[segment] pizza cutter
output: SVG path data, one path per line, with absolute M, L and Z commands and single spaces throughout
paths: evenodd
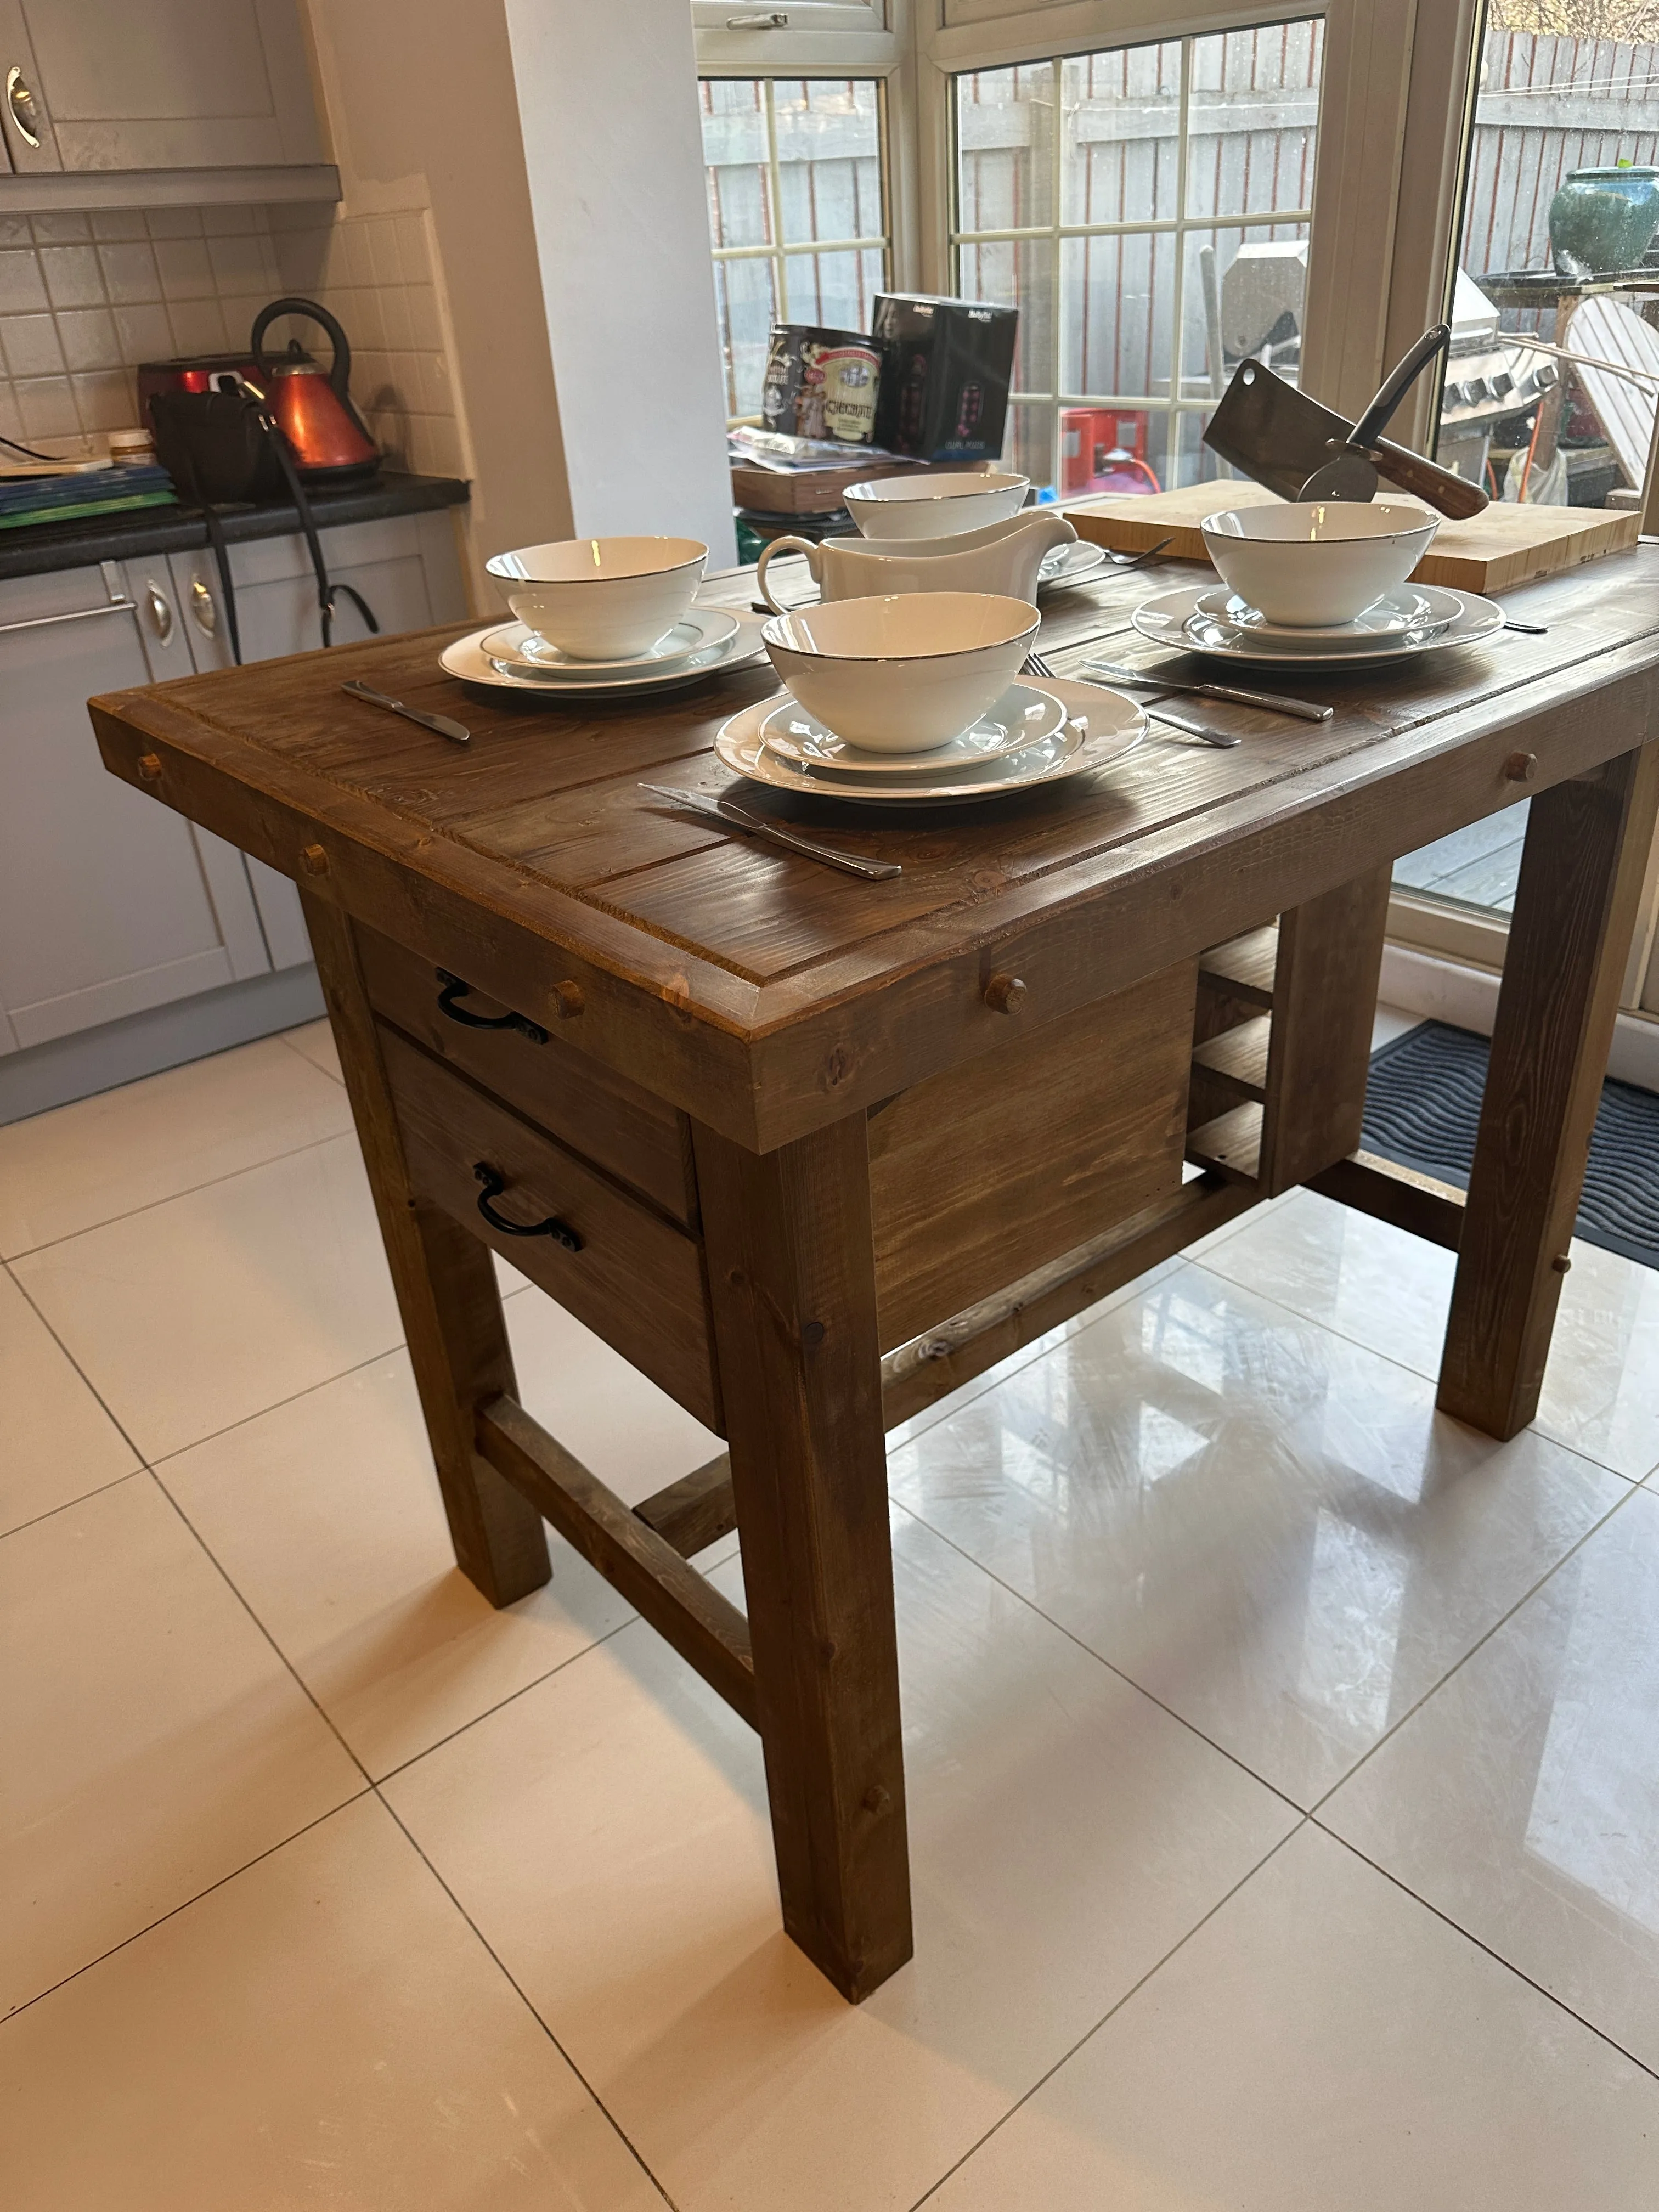
M 1450 324 L 1443 322 L 1424 333 L 1392 371 L 1359 419 L 1345 445 L 1332 439 L 1333 456 L 1313 471 L 1300 489 L 1303 501 L 1369 501 L 1376 495 L 1380 474 L 1371 450 L 1415 380 L 1442 350 L 1449 346 Z

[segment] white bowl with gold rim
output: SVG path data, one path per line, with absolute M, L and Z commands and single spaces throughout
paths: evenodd
M 556 541 L 501 553 L 486 562 L 487 572 L 501 585 L 514 617 L 564 653 L 579 659 L 612 660 L 645 653 L 675 626 L 689 607 L 705 569 L 708 550 L 702 542 L 672 536 L 639 535 Z
M 1235 593 L 1273 623 L 1295 628 L 1316 628 L 1348 622 L 1410 576 L 1434 538 L 1439 518 L 1415 504 L 1375 501 L 1281 502 L 1212 514 L 1200 526 L 1213 567 Z

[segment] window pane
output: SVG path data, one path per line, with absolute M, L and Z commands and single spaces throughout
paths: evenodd
M 1054 452 L 1056 410 L 1051 404 L 1014 403 L 1010 407 L 1002 457 L 1010 469 L 1027 476 L 1037 486 L 1047 486 L 1055 482 Z
M 702 82 L 702 131 L 712 244 L 716 247 L 761 245 L 773 243 L 766 166 L 766 129 L 762 87 L 756 82 L 706 80 Z
M 769 330 L 779 316 L 773 290 L 775 264 L 768 257 L 714 262 L 714 276 L 726 378 L 728 413 L 734 416 L 759 415 Z
M 1020 310 L 1012 385 L 1016 392 L 1042 393 L 1054 391 L 1054 248 L 1049 240 L 999 242 L 959 247 L 957 289 L 963 299 L 990 304 L 1014 305 Z
M 1063 240 L 1060 249 L 1062 314 L 1061 389 L 1069 394 L 1169 396 L 1176 303 L 1176 236 L 1171 231 Z
M 1197 39 L 1191 42 L 1187 217 L 1191 221 L 1239 214 L 1308 208 L 1311 206 L 1322 51 L 1322 22 L 1316 21 L 1273 25 Z
M 1218 398 L 1238 363 L 1248 356 L 1261 360 L 1290 382 L 1297 381 L 1306 283 L 1308 226 L 1287 224 L 1193 229 L 1187 234 L 1183 328 L 1183 399 Z
M 1176 215 L 1182 54 L 1181 41 L 1170 42 L 1069 58 L 1062 64 L 1063 150 L 1061 166 L 1062 221 L 1068 224 L 1092 224 L 1171 219 Z
M 851 332 L 867 332 L 872 319 L 874 293 L 882 288 L 884 256 L 878 249 L 789 255 L 784 262 L 786 302 L 784 320 L 827 326 Z
M 1044 62 L 1006 70 L 974 72 L 957 78 L 957 112 L 959 158 L 958 228 L 964 232 L 1003 230 L 1048 224 L 1052 221 L 1055 65 Z
M 778 158 L 782 238 L 786 243 L 883 236 L 878 92 L 873 81 L 778 82 L 773 91 Z

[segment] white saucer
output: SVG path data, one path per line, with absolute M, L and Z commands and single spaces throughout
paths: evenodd
M 569 656 L 522 623 L 511 623 L 483 637 L 481 647 L 485 654 L 518 673 L 541 677 L 552 676 L 577 679 L 618 681 L 678 665 L 706 649 L 724 643 L 738 633 L 738 617 L 722 610 L 692 608 L 670 631 L 643 652 L 618 659 L 595 660 Z
M 1404 586 L 1384 595 L 1345 623 L 1318 626 L 1291 625 L 1273 622 L 1224 585 L 1204 592 L 1199 599 L 1197 612 L 1244 630 L 1254 637 L 1314 648 L 1313 641 L 1325 641 L 1334 650 L 1348 644 L 1360 648 L 1452 617 L 1456 609 L 1442 604 L 1447 596 L 1427 587 Z
M 717 756 L 733 772 L 770 787 L 837 803 L 931 805 L 979 802 L 1076 775 L 1115 762 L 1139 744 L 1146 731 L 1146 718 L 1133 700 L 1095 685 L 1058 681 L 1047 685 L 1069 717 L 1054 734 L 1021 750 L 951 770 L 916 769 L 873 783 L 799 767 L 774 753 L 762 737 L 763 726 L 784 702 L 775 696 L 758 702 L 726 721 L 714 739 Z
M 885 754 L 854 748 L 813 716 L 787 691 L 761 726 L 761 738 L 769 750 L 800 768 L 816 769 L 837 777 L 894 777 L 925 771 L 936 779 L 1025 748 L 1057 733 L 1066 720 L 1066 709 L 1050 692 L 1017 682 L 970 729 L 942 746 L 915 754 Z
M 748 665 L 765 658 L 761 636 L 764 618 L 742 613 L 736 617 L 737 629 L 722 645 L 712 646 L 668 668 L 623 678 L 567 678 L 550 672 L 523 676 L 514 673 L 510 665 L 483 653 L 482 642 L 501 626 L 492 624 L 455 641 L 440 654 L 440 665 L 448 673 L 471 684 L 515 691 L 520 695 L 565 701 L 629 697 L 689 685 L 714 674 Z
M 1504 616 L 1499 605 L 1477 595 L 1430 586 L 1413 587 L 1432 607 L 1431 617 L 1418 626 L 1393 635 L 1340 647 L 1328 638 L 1316 638 L 1299 647 L 1282 635 L 1268 638 L 1252 634 L 1234 623 L 1200 611 L 1199 603 L 1216 588 L 1187 586 L 1158 595 L 1137 609 L 1132 621 L 1137 632 L 1158 644 L 1239 664 L 1335 669 L 1369 665 L 1483 641 L 1501 630 Z
M 1106 547 L 1081 538 L 1074 543 L 1060 546 L 1047 555 L 1039 568 L 1036 582 L 1038 590 L 1069 588 L 1091 578 L 1110 565 Z

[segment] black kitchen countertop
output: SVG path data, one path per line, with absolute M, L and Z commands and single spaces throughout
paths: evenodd
M 155 507 L 0 532 L 0 580 L 118 560 L 200 550 L 210 542 L 200 514 L 181 507 Z M 471 492 L 465 480 L 386 471 L 368 483 L 343 490 L 312 492 L 311 505 L 319 530 L 439 509 L 467 502 Z M 293 505 L 281 502 L 222 511 L 224 538 L 232 543 L 297 534 L 301 524 Z

